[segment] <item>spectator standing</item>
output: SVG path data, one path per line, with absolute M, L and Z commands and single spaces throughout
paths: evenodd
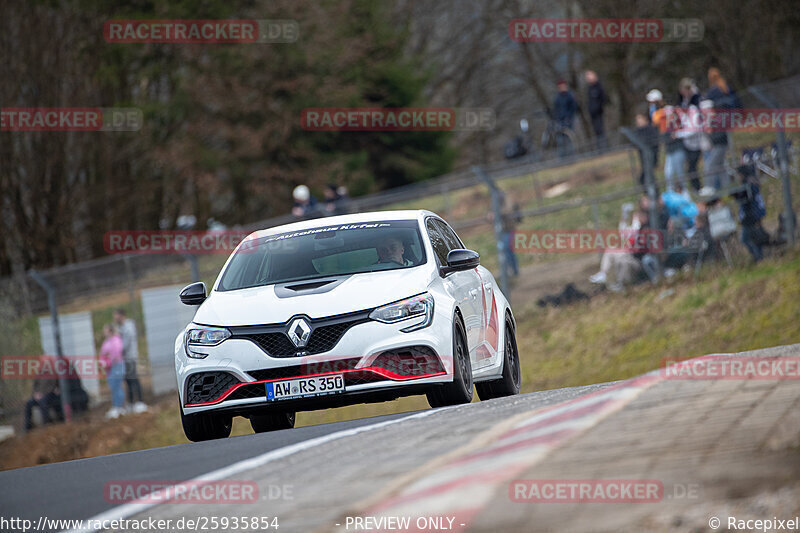
M 684 189 L 686 186 L 686 176 L 685 172 L 686 158 L 686 152 L 682 138 L 685 132 L 683 128 L 683 116 L 679 108 L 671 106 L 665 106 L 664 109 L 666 118 L 665 125 L 665 131 L 662 132 L 665 146 L 665 159 L 664 172 L 667 191 L 680 185 Z
M 659 147 L 659 132 L 657 128 L 651 124 L 647 116 L 643 113 L 639 113 L 635 116 L 636 126 L 635 133 L 645 144 L 651 156 L 651 164 L 653 172 L 653 177 L 655 181 L 655 169 L 657 168 Z M 643 188 L 646 187 L 645 176 L 645 166 L 646 162 L 644 152 L 639 147 L 639 153 L 642 170 L 640 174 L 639 181 Z M 656 191 L 658 190 L 656 184 Z
M 501 229 L 500 240 L 498 244 L 505 261 L 505 271 L 515 277 L 519 275 L 519 269 L 518 260 L 515 253 L 513 240 L 515 231 L 522 218 L 518 205 L 512 201 L 506 194 L 502 194 L 501 201 Z M 494 212 L 490 210 L 487 214 L 487 220 L 493 224 L 495 220 Z
M 121 308 L 114 311 L 114 321 L 119 329 L 120 334 L 123 346 L 123 357 L 125 364 L 125 382 L 127 387 L 128 399 L 134 413 L 139 413 L 147 411 L 147 407 L 142 400 L 142 396 L 141 385 L 138 378 L 137 366 L 138 360 L 138 343 L 137 332 L 135 323 L 132 319 L 128 318 L 125 310 Z
M 651 122 L 657 127 L 665 145 L 665 158 L 664 171 L 667 189 L 672 189 L 677 178 L 681 181 L 685 180 L 684 167 L 686 158 L 682 140 L 677 136 L 682 127 L 680 115 L 676 113 L 673 106 L 666 106 L 664 100 L 662 92 L 656 88 L 648 92 L 646 98 L 650 106 Z
M 712 186 L 718 190 L 729 188 L 730 180 L 724 165 L 729 143 L 727 131 L 710 131 L 710 148 L 704 155 L 705 180 L 704 185 Z M 711 67 L 708 72 L 709 88 L 705 96 L 710 105 L 703 105 L 704 108 L 712 107 L 712 112 L 728 112 L 742 107 L 738 97 L 735 92 L 728 84 L 717 68 Z
M 302 218 L 311 218 L 318 216 L 318 212 L 317 200 L 310 192 L 309 188 L 305 185 L 299 185 L 293 189 L 293 195 L 294 203 L 291 212 L 295 217 Z
M 502 232 L 501 241 L 506 259 L 506 269 L 510 268 L 512 275 L 515 277 L 519 275 L 519 265 L 512 243 L 513 234 L 522 218 L 518 205 L 511 201 L 509 197 L 504 195 L 503 209 L 501 213 Z
M 106 418 L 117 418 L 124 413 L 125 401 L 123 386 L 126 370 L 123 355 L 123 340 L 112 324 L 107 324 L 104 328 L 104 334 L 105 338 L 101 346 L 99 357 L 100 363 L 105 371 L 108 384 L 111 391 L 112 401 L 112 407 L 106 414 Z
M 570 90 L 565 80 L 559 80 L 557 84 L 558 92 L 553 104 L 555 121 L 560 128 L 572 130 L 575 112 L 576 114 L 578 107 L 576 99 Z M 557 138 L 557 149 L 559 157 L 564 157 L 572 154 L 573 149 L 571 140 L 567 135 L 558 133 Z
M 700 124 L 700 95 L 693 80 L 689 78 L 683 78 L 679 85 L 679 105 L 684 117 L 683 124 L 684 134 L 682 139 L 685 151 L 688 168 L 687 169 L 690 184 L 694 191 L 698 192 L 702 186 L 697 171 L 698 164 L 702 151 L 704 133 Z
M 345 205 L 348 199 L 347 189 L 334 183 L 329 183 L 324 191 L 325 207 L 325 211 L 327 215 L 336 215 L 346 213 Z
M 677 137 L 676 132 L 680 131 L 682 124 L 673 107 L 664 105 L 664 95 L 657 89 L 652 89 L 647 95 L 647 101 L 650 106 L 650 120 L 658 129 L 659 133 L 664 141 L 665 154 L 664 161 L 664 176 L 667 181 L 667 191 L 674 186 L 675 179 L 683 174 L 683 166 L 686 161 L 686 156 L 681 139 Z
M 604 121 L 603 115 L 604 107 L 607 101 L 607 96 L 601 83 L 596 73 L 590 69 L 585 72 L 585 80 L 587 84 L 587 99 L 588 109 L 596 142 L 597 149 L 603 149 L 607 147 L 607 142 L 605 134 Z

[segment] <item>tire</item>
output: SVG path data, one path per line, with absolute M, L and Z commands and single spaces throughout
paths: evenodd
M 464 327 L 460 318 L 456 316 L 453 322 L 453 353 L 454 373 L 453 382 L 435 387 L 426 394 L 430 406 L 434 408 L 444 406 L 470 403 L 473 398 L 473 381 L 471 365 Z
M 261 433 L 285 429 L 289 429 L 294 428 L 296 417 L 296 412 L 283 412 L 281 413 L 272 413 L 260 415 L 252 415 L 249 417 L 251 426 L 255 433 Z
M 232 416 L 228 415 L 206 412 L 188 415 L 184 414 L 183 409 L 179 406 L 184 435 L 191 441 L 196 442 L 225 438 L 229 437 L 232 427 Z
M 514 327 L 511 319 L 507 317 L 505 324 L 505 340 L 502 378 L 496 380 L 478 383 L 476 383 L 476 388 L 479 398 L 483 401 L 495 398 L 510 396 L 519 394 L 521 386 L 521 373 L 517 346 Z

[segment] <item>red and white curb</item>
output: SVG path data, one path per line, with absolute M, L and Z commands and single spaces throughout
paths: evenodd
M 517 477 L 544 458 L 547 454 L 568 440 L 585 431 L 626 405 L 646 389 L 662 379 L 661 373 L 657 371 L 626 381 L 594 393 L 531 413 L 508 428 L 489 444 L 459 457 L 454 458 L 443 465 L 419 477 L 389 498 L 369 507 L 359 514 L 366 517 L 376 526 L 373 531 L 393 529 L 391 519 L 403 518 L 403 531 L 427 531 L 432 520 L 440 520 L 451 531 L 461 531 L 467 527 L 471 518 L 487 505 L 503 484 Z

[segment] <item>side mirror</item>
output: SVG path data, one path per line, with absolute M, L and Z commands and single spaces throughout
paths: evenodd
M 203 303 L 207 296 L 205 282 L 197 282 L 189 285 L 182 289 L 179 296 L 182 303 L 188 305 L 199 305 Z
M 453 272 L 470 270 L 479 266 L 480 262 L 479 254 L 474 251 L 466 249 L 454 249 L 449 252 L 447 258 L 447 265 L 442 267 L 440 271 L 443 276 Z

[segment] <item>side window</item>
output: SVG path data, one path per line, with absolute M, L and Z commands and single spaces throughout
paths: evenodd
M 460 240 L 452 229 L 448 224 L 441 221 L 437 221 L 441 232 L 444 238 L 448 245 L 448 250 L 459 249 L 465 248 L 464 247 Z
M 438 260 L 440 266 L 446 265 L 446 260 L 449 249 L 448 245 L 441 233 L 439 228 L 434 219 L 427 219 L 426 226 L 431 243 L 435 254 Z

